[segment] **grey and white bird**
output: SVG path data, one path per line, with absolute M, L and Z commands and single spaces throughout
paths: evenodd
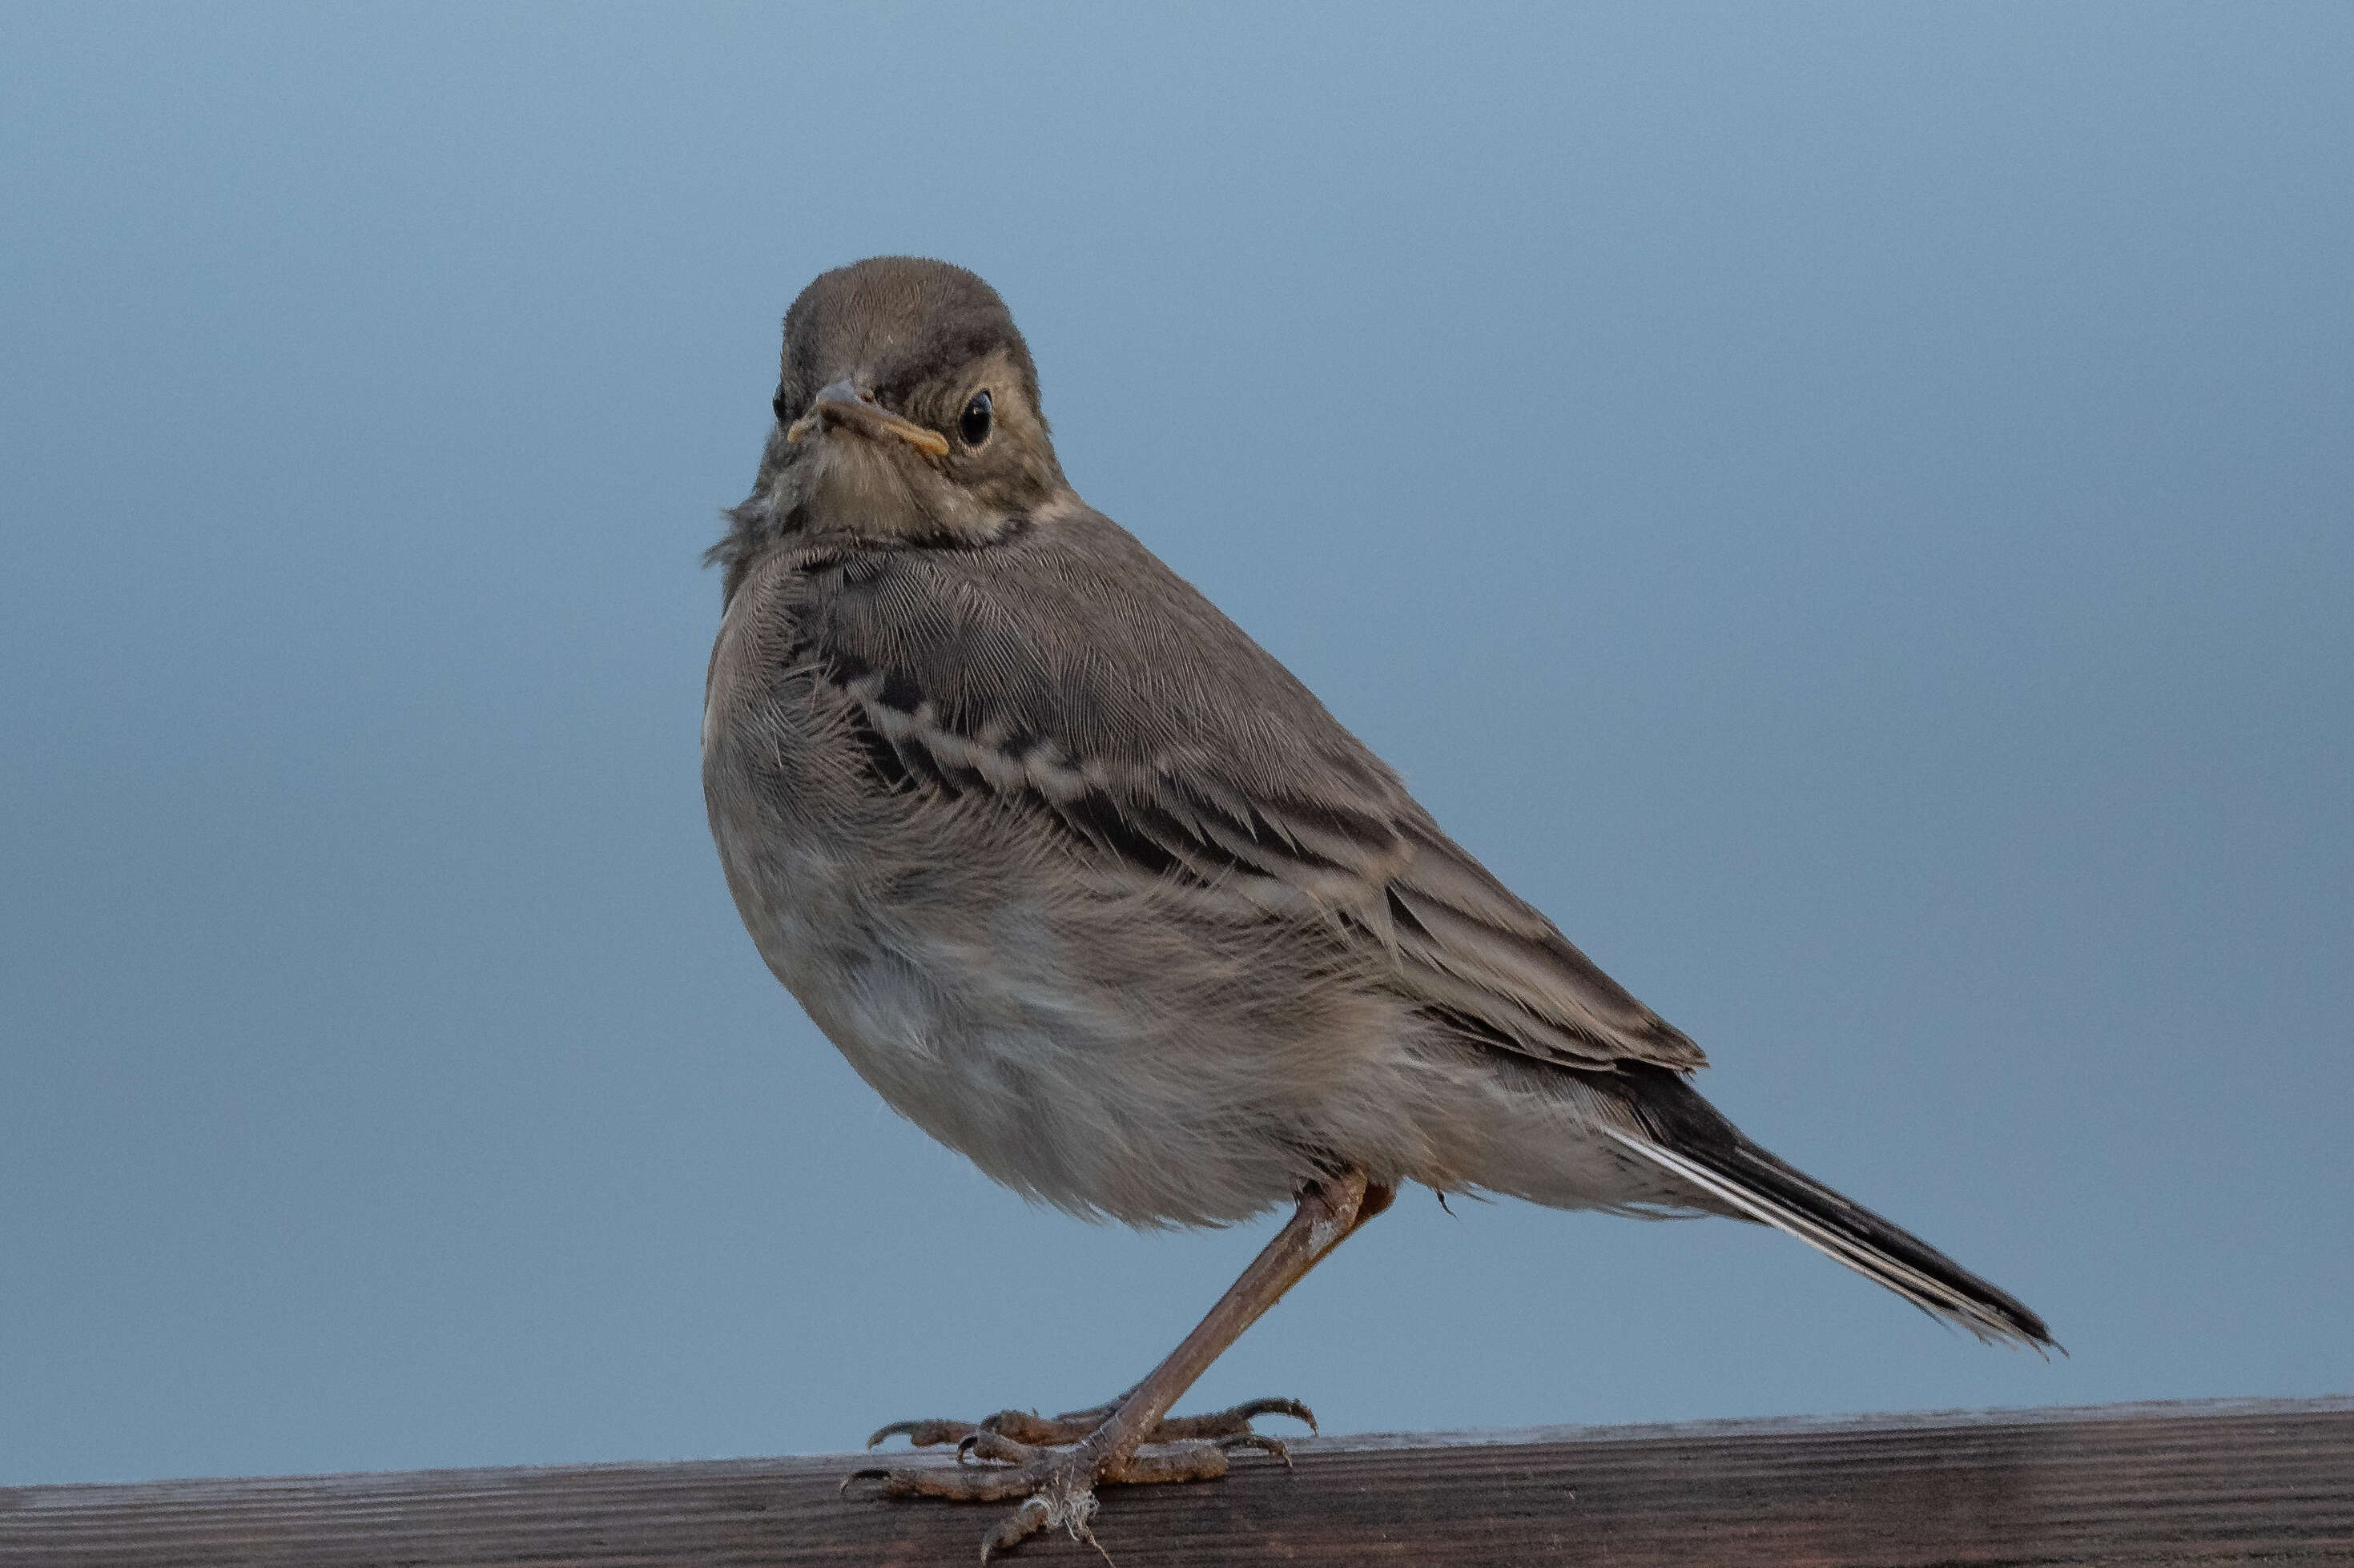
M 1647 1216 L 1716 1214 L 1774 1225 L 1983 1340 L 2050 1345 L 2045 1324 L 2021 1303 L 1751 1141 L 1691 1087 L 1702 1051 L 1614 981 L 1447 834 L 1388 768 L 1279 663 L 1128 533 L 1078 498 L 1055 458 L 1030 353 L 999 295 L 972 273 L 935 260 L 883 257 L 822 274 L 790 307 L 772 429 L 753 489 L 710 557 L 724 567 L 725 611 L 709 667 L 703 743 L 708 814 L 729 888 L 762 959 L 859 1073 L 895 1109 L 1017 1192 L 1078 1214 L 1144 1226 L 1225 1224 L 1293 1203 L 1292 1218 L 1181 1347 L 1131 1391 L 1093 1412 L 900 1423 L 876 1435 L 960 1444 L 968 1466 L 877 1471 L 889 1495 L 1024 1501 L 983 1541 L 983 1557 L 1051 1523 L 1085 1534 L 1097 1483 L 1211 1478 L 1236 1446 L 1281 1450 L 1250 1418 L 1305 1407 L 1269 1399 L 1209 1416 L 1168 1420 L 1172 1404 L 1225 1347 L 1404 1183 Z

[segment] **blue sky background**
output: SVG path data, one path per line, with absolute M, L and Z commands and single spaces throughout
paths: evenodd
M 2353 1391 L 2349 1021 L 2354 1006 L 2354 7 L 2135 4 L 1374 9 L 7 6 L 0 21 L 0 1482 L 840 1450 L 888 1418 L 1093 1403 L 1140 1375 L 1226 1284 L 1267 1231 L 1140 1237 L 1028 1209 L 885 1110 L 763 972 L 728 904 L 701 818 L 695 730 L 718 585 L 695 561 L 754 471 L 784 306 L 816 270 L 877 251 L 949 257 L 996 282 L 1031 338 L 1068 473 L 1304 676 L 1495 869 L 1717 1059 L 1702 1087 L 1765 1143 L 1947 1248 L 2048 1314 L 2070 1360 L 1986 1351 L 1777 1235 L 1725 1223 L 1667 1226 L 1407 1195 L 1214 1369 L 1199 1399 L 1297 1393 L 1339 1431 Z

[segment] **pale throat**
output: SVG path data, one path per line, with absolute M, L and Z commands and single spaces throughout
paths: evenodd
M 988 503 L 921 460 L 911 461 L 872 443 L 867 438 L 845 433 L 830 437 L 779 478 L 773 502 L 780 514 L 798 503 L 812 527 L 884 542 L 945 535 L 971 544 L 988 544 L 1004 535 L 1019 520 L 1019 514 Z

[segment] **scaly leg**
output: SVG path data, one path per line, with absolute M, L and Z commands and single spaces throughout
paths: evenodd
M 1389 1204 L 1394 1192 L 1353 1171 L 1308 1187 L 1294 1214 L 1174 1352 L 1112 1407 L 1055 1420 L 1005 1413 L 974 1427 L 953 1423 L 907 1423 L 885 1428 L 876 1438 L 904 1430 L 916 1441 L 959 1441 L 960 1452 L 986 1462 L 950 1469 L 860 1469 L 849 1478 L 880 1478 L 886 1497 L 929 1497 L 972 1501 L 1027 1499 L 983 1539 L 982 1561 L 1052 1524 L 1092 1543 L 1088 1521 L 1097 1506 L 1093 1488 L 1101 1483 L 1138 1484 L 1215 1478 L 1225 1474 L 1229 1449 L 1249 1446 L 1281 1455 L 1281 1444 L 1250 1434 L 1246 1422 L 1252 1414 L 1302 1413 L 1289 1402 L 1257 1402 L 1214 1416 L 1163 1421 L 1172 1406 L 1223 1351 L 1340 1242 Z M 1061 1452 L 1021 1440 L 1014 1432 L 1044 1434 L 1048 1442 L 1076 1437 L 1076 1446 Z M 1206 1436 L 1166 1454 L 1140 1455 L 1145 1444 Z M 1078 1423 L 1100 1416 L 1091 1429 L 1077 1430 Z

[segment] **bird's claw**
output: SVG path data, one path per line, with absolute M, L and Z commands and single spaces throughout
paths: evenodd
M 974 1424 L 942 1420 L 910 1420 L 892 1423 L 877 1430 L 866 1440 L 865 1446 L 871 1449 L 893 1436 L 907 1436 L 912 1446 L 927 1446 L 958 1440 L 976 1429 Z
M 960 1452 L 981 1434 L 990 1434 L 1034 1447 L 1066 1446 L 1083 1440 L 1117 1412 L 1116 1403 L 1044 1418 L 1034 1411 L 1002 1410 L 978 1423 L 940 1419 L 897 1421 L 877 1430 L 865 1443 L 870 1449 L 894 1436 L 905 1436 L 915 1448 L 957 1443 Z M 1146 1444 L 1165 1444 L 1249 1435 L 1256 1418 L 1278 1414 L 1304 1423 L 1312 1433 L 1319 1429 L 1311 1409 L 1295 1399 L 1272 1397 L 1251 1400 L 1225 1410 L 1194 1415 L 1165 1417 L 1143 1440 Z
M 1296 1468 L 1288 1445 L 1280 1439 L 1254 1433 L 1245 1433 L 1214 1439 L 1215 1446 L 1230 1452 L 1240 1449 L 1256 1449 L 1280 1460 L 1288 1471 Z
M 1166 1419 L 1122 1455 L 1086 1440 L 1112 1418 L 1116 1405 L 1045 1419 L 1029 1412 L 1002 1412 L 981 1423 L 910 1420 L 880 1429 L 874 1441 L 905 1434 L 916 1446 L 955 1443 L 958 1465 L 904 1468 L 868 1467 L 853 1471 L 842 1487 L 862 1478 L 881 1478 L 885 1496 L 981 1502 L 1023 1499 L 982 1539 L 982 1562 L 1053 1526 L 1103 1551 L 1088 1526 L 1097 1506 L 1094 1489 L 1101 1484 L 1147 1484 L 1215 1479 L 1227 1473 L 1230 1452 L 1260 1451 L 1292 1467 L 1288 1445 L 1250 1429 L 1252 1418 L 1284 1414 L 1315 1426 L 1308 1407 L 1288 1399 L 1261 1399 L 1204 1415 Z
M 837 1496 L 846 1494 L 853 1483 L 862 1479 L 887 1479 L 891 1473 L 890 1467 L 864 1467 L 853 1470 L 844 1476 L 837 1489 Z

